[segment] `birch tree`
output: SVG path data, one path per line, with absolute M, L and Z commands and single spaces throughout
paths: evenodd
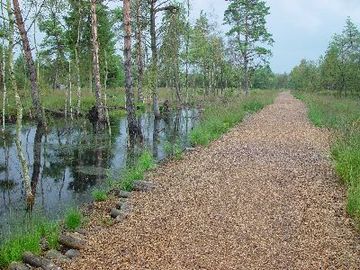
M 124 38 L 124 55 L 125 77 L 126 103 L 127 116 L 128 122 L 128 128 L 130 137 L 141 136 L 141 130 L 137 123 L 136 116 L 134 101 L 134 97 L 132 75 L 131 46 L 131 0 L 123 0 L 123 9 L 124 17 L 123 15 L 125 33 Z
M 15 142 L 19 160 L 21 165 L 22 176 L 25 190 L 26 198 L 27 205 L 31 207 L 34 201 L 34 195 L 31 188 L 31 182 L 28 165 L 27 161 L 24 154 L 22 145 L 21 140 L 21 134 L 23 113 L 23 109 L 21 100 L 16 83 L 13 64 L 14 32 L 14 17 L 12 7 L 10 1 L 11 0 L 7 0 L 7 7 L 9 23 L 8 38 L 8 63 L 10 87 L 13 92 L 15 97 L 16 109 L 16 131 Z
M 16 22 L 20 35 L 22 43 L 22 47 L 23 51 L 26 61 L 28 71 L 30 75 L 32 103 L 35 111 L 35 116 L 37 121 L 45 125 L 45 117 L 43 114 L 39 88 L 37 77 L 37 73 L 35 65 L 33 58 L 27 31 L 26 30 L 24 21 L 20 7 L 19 0 L 13 0 L 13 6 Z
M 95 85 L 95 100 L 96 120 L 98 127 L 106 123 L 106 119 L 105 112 L 102 100 L 102 95 L 100 77 L 99 51 L 98 35 L 97 14 L 96 12 L 97 0 L 91 0 L 91 21 L 92 39 L 93 61 L 92 66 L 93 64 L 93 74 Z

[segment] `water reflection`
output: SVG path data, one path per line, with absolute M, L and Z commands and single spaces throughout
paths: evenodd
M 29 165 L 31 180 L 31 188 L 35 199 L 32 205 L 26 205 L 26 196 L 21 174 L 21 169 L 13 139 L 15 135 L 14 127 L 10 126 L 0 139 L 0 191 L 1 195 L 0 206 L 0 232 L 15 213 L 18 216 L 23 214 L 28 207 L 42 212 L 51 219 L 56 218 L 66 209 L 70 206 L 79 205 L 91 200 L 91 192 L 94 187 L 103 185 L 108 176 L 118 177 L 121 172 L 125 167 L 134 164 L 136 157 L 146 148 L 153 152 L 154 158 L 159 161 L 167 157 L 166 144 L 177 144 L 183 148 L 188 146 L 188 134 L 197 121 L 198 111 L 191 109 L 183 109 L 169 114 L 162 120 L 155 120 L 152 114 L 144 114 L 137 119 L 143 130 L 143 143 L 135 138 L 130 138 L 127 133 L 127 121 L 125 117 L 113 122 L 111 137 L 108 132 L 100 133 L 94 133 L 91 123 L 83 119 L 70 124 L 63 121 L 56 121 L 50 124 L 46 132 L 40 125 L 25 125 L 21 134 L 22 147 Z

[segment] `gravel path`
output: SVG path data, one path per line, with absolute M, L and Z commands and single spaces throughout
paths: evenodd
M 160 167 L 148 177 L 160 186 L 153 192 L 134 195 L 131 200 L 134 205 L 134 211 L 126 221 L 103 230 L 89 236 L 89 246 L 78 260 L 66 267 L 70 269 L 263 269 L 360 269 L 360 239 L 345 211 L 345 191 L 333 171 L 329 157 L 329 133 L 312 126 L 307 119 L 305 105 L 287 93 L 281 93 L 275 103 L 241 124 L 209 147 L 186 154 L 183 160 L 168 163 Z

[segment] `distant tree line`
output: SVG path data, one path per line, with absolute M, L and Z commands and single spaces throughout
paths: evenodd
M 317 92 L 318 91 L 330 91 L 335 94 L 343 96 L 350 95 L 360 95 L 360 33 L 359 28 L 349 17 L 342 32 L 342 33 L 334 35 L 324 56 L 320 57 L 319 61 L 314 61 L 302 60 L 300 64 L 294 68 L 290 74 L 289 82 L 289 86 L 293 89 Z

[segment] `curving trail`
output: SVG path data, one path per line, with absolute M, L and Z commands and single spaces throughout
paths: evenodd
M 134 205 L 134 211 L 127 220 L 110 228 L 101 230 L 89 237 L 90 245 L 83 253 L 81 257 L 65 268 L 74 269 L 216 269 L 360 269 L 360 239 L 345 211 L 345 191 L 332 169 L 329 154 L 330 134 L 311 125 L 307 119 L 305 105 L 287 93 L 281 93 L 275 102 L 237 127 L 207 148 L 186 154 L 183 160 L 171 162 L 160 167 L 148 177 L 160 186 L 153 192 L 133 195 L 131 201 Z

